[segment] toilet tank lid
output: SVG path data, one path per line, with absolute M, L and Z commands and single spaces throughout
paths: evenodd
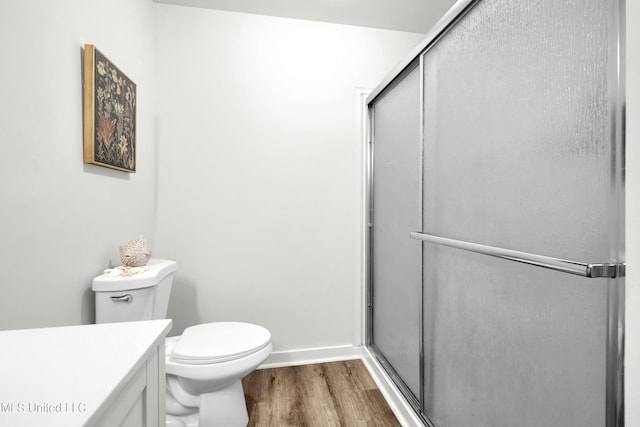
M 158 285 L 166 276 L 176 271 L 178 265 L 175 261 L 159 259 L 150 259 L 147 265 L 148 269 L 145 271 L 132 276 L 111 276 L 103 274 L 94 278 L 92 282 L 92 290 L 97 291 L 120 291 L 136 289 L 154 286 Z

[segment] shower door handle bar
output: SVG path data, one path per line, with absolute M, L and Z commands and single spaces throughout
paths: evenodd
M 437 245 L 441 245 L 504 259 L 528 264 L 566 273 L 577 275 L 589 278 L 614 278 L 624 275 L 624 264 L 608 263 L 584 263 L 551 257 L 523 252 L 452 239 L 441 237 L 435 235 L 416 232 L 411 232 L 410 237 L 414 239 L 420 240 Z

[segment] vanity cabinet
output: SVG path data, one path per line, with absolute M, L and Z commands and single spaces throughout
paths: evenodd
M 74 426 L 160 426 L 165 424 L 165 359 L 164 340 L 171 327 L 171 320 L 144 321 L 7 331 L 0 331 L 0 377 L 2 381 L 0 388 L 0 425 L 67 427 Z
M 126 384 L 102 417 L 97 422 L 97 426 L 103 427 L 122 426 L 120 427 L 160 426 L 165 424 L 165 396 L 164 341 L 156 347 L 153 353 Z

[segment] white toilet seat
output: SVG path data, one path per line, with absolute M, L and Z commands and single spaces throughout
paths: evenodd
M 200 425 L 243 426 L 247 425 L 248 417 L 242 383 L 242 379 L 265 361 L 272 351 L 271 335 L 268 330 L 257 325 L 235 322 L 220 322 L 194 326 L 186 329 L 182 336 L 170 337 L 165 340 L 165 368 L 167 375 L 167 425 L 189 425 L 193 422 Z
M 186 328 L 182 335 L 178 338 L 169 355 L 174 363 L 193 365 L 206 365 L 226 362 L 242 358 L 257 352 L 269 345 L 271 336 L 268 330 L 260 326 L 252 324 L 239 322 L 217 322 L 198 325 Z

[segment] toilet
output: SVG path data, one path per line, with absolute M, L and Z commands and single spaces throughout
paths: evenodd
M 197 325 L 186 328 L 181 336 L 169 337 L 165 340 L 166 396 L 167 427 L 245 427 L 249 421 L 241 379 L 265 361 L 272 351 L 271 336 L 269 330 L 257 325 L 240 322 L 216 322 Z M 92 289 L 95 293 L 96 313 L 96 323 L 120 322 L 166 318 L 168 303 L 172 284 L 177 265 L 173 260 L 150 259 L 146 271 L 131 276 L 103 274 L 93 279 Z

